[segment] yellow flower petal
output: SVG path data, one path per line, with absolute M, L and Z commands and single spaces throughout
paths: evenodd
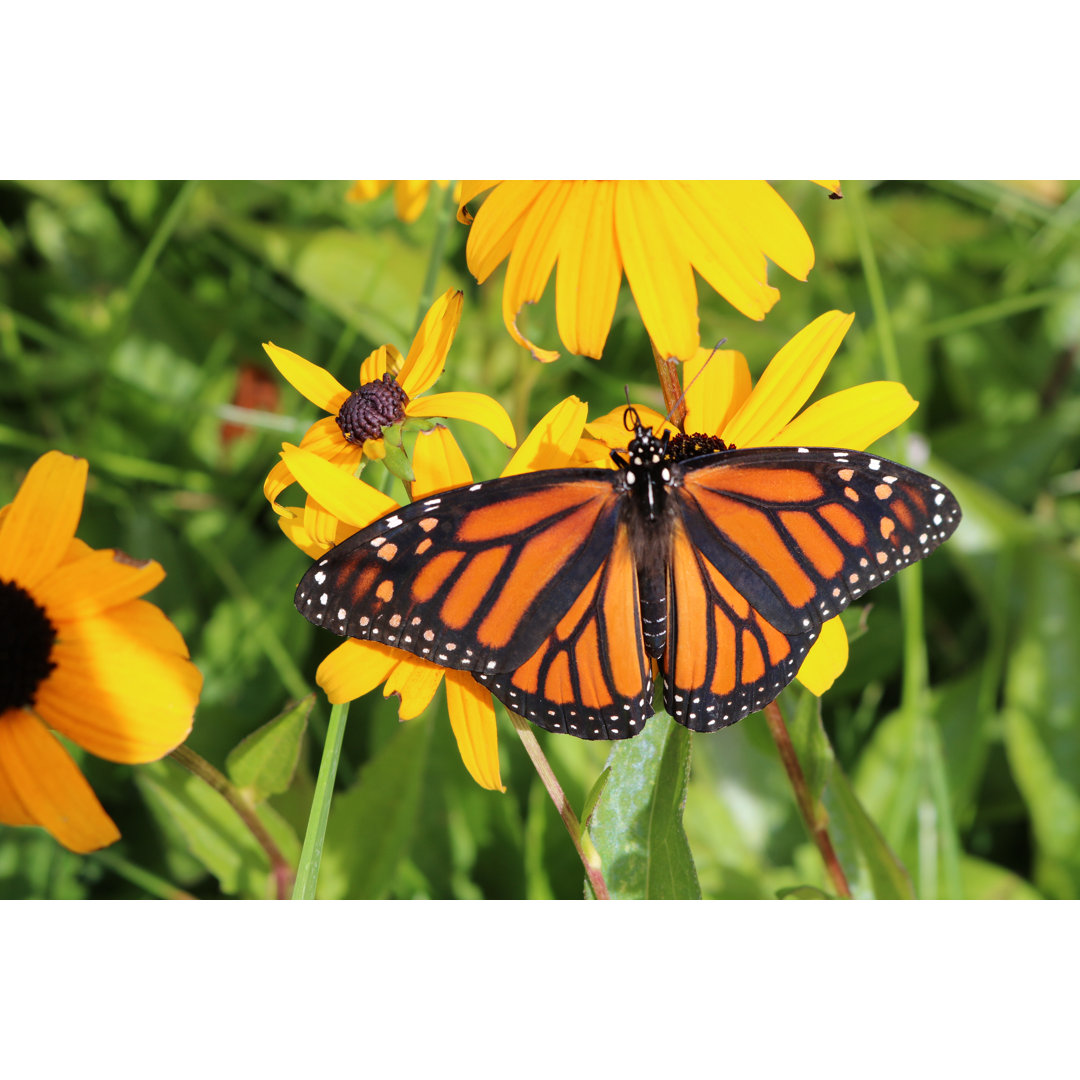
M 791 276 L 804 281 L 814 264 L 814 250 L 810 239 L 798 217 L 771 185 L 763 181 L 724 181 L 723 193 L 732 208 L 737 208 L 737 222 L 744 231 L 748 242 Z M 704 182 L 699 182 L 689 186 L 704 186 Z
M 412 223 L 420 217 L 428 201 L 431 184 L 431 180 L 400 180 L 395 182 L 394 189 L 395 210 L 400 220 L 406 223 Z
M 767 263 L 759 245 L 748 232 L 742 214 L 742 207 L 727 197 L 732 182 L 710 182 L 682 183 L 669 181 L 656 183 L 655 192 L 658 208 L 662 207 L 673 241 L 683 260 L 689 261 L 712 287 L 741 312 L 751 318 L 761 320 L 779 298 L 779 291 L 767 284 Z
M 361 385 L 383 379 L 384 374 L 388 372 L 396 376 L 400 374 L 404 362 L 400 352 L 396 347 L 390 344 L 384 344 L 371 352 L 367 358 L 362 362 L 359 372 L 359 381 Z
M 511 419 L 501 404 L 484 394 L 464 391 L 457 391 L 430 395 L 410 401 L 406 408 L 407 415 L 414 417 L 439 417 L 465 419 L 484 427 L 490 431 L 506 445 L 512 447 L 516 444 L 516 436 Z
M 290 351 L 269 343 L 264 343 L 263 348 L 279 371 L 295 389 L 311 402 L 328 413 L 336 414 L 350 394 L 328 371 Z
M 68 753 L 40 721 L 25 711 L 12 709 L 0 716 L 0 770 L 4 777 L 0 788 L 14 795 L 23 821 L 27 818 L 46 829 L 64 846 L 77 853 L 85 853 L 107 846 L 120 838 L 120 833 L 99 802 L 93 791 Z
M 447 671 L 445 678 L 448 709 L 452 728 L 464 764 L 475 781 L 486 789 L 505 792 L 505 787 L 502 783 L 498 755 L 498 745 L 495 713 L 490 694 L 479 686 L 469 673 L 462 671 Z
M 683 383 L 685 390 L 686 416 L 683 426 L 686 432 L 712 435 L 722 431 L 736 411 L 743 405 L 751 391 L 752 382 L 749 367 L 744 354 L 734 350 L 713 350 L 702 347 L 694 357 L 683 364 Z
M 824 694 L 846 667 L 849 655 L 849 646 L 847 634 L 841 619 L 836 616 L 823 624 L 818 637 L 808 652 L 797 675 L 798 680 L 818 697 Z
M 576 182 L 573 186 L 564 211 L 563 245 L 559 258 L 556 282 L 556 312 L 560 337 L 570 351 L 576 354 L 600 358 L 613 320 L 622 276 L 622 265 L 619 257 L 614 226 L 614 185 L 610 183 Z
M 321 541 L 311 536 L 304 525 L 302 517 L 294 517 L 282 516 L 277 519 L 279 527 L 284 534 L 294 545 L 313 559 L 320 558 L 333 544 Z
M 646 328 L 656 348 L 663 357 L 689 358 L 695 354 L 699 344 L 696 288 L 692 269 L 673 238 L 674 233 L 685 232 L 658 198 L 658 189 L 654 182 L 618 182 L 615 199 L 615 225 L 619 248 L 627 279 Z
M 587 414 L 587 406 L 575 396 L 570 396 L 551 409 L 533 429 L 520 446 L 502 472 L 501 476 L 510 476 L 550 468 L 559 468 L 567 465 L 580 437 Z
M 494 270 L 510 253 L 517 239 L 525 219 L 547 184 L 543 181 L 508 181 L 499 184 L 485 200 L 470 228 L 466 251 L 467 265 L 479 283 L 483 283 Z
M 264 495 L 271 504 L 276 513 L 287 517 L 293 515 L 294 509 L 280 504 L 277 500 L 281 493 L 294 483 L 295 479 L 284 461 L 279 461 L 271 469 L 264 482 Z
M 837 196 L 842 196 L 841 183 L 839 180 L 815 180 L 811 182 L 825 188 Z
M 470 483 L 472 476 L 468 463 L 452 434 L 441 425 L 428 432 L 419 433 L 414 448 L 412 465 L 415 477 L 410 493 L 414 502 L 433 494 Z
M 834 446 L 863 451 L 880 437 L 896 428 L 912 415 L 918 405 L 901 382 L 877 381 L 848 388 L 828 396 L 809 406 L 775 437 L 772 445 L 805 446 Z
M 0 758 L 0 824 L 15 826 L 35 825 L 36 821 L 20 798 L 17 791 L 8 779 L 3 760 Z M 7 722 L 9 712 L 0 713 L 0 728 Z M 14 718 L 16 713 L 22 710 L 11 709 L 9 714 Z
M 411 399 L 429 389 L 437 380 L 444 370 L 446 357 L 460 321 L 463 305 L 463 294 L 456 290 L 448 290 L 432 304 L 414 338 L 408 354 L 400 370 L 398 380 L 401 387 Z
M 747 399 L 720 433 L 725 440 L 740 448 L 767 445 L 791 420 L 813 392 L 855 317 L 838 311 L 831 311 L 817 318 L 783 346 L 770 363 Z
M 32 465 L 6 513 L 0 531 L 0 579 L 17 582 L 24 589 L 29 591 L 57 567 L 71 542 L 81 515 L 88 465 L 87 460 L 49 450 Z
M 383 690 L 384 698 L 396 694 L 399 699 L 398 716 L 403 721 L 415 718 L 429 705 L 443 679 L 444 669 L 403 651 L 399 651 L 400 661 L 386 679 Z
M 184 657 L 149 646 L 136 634 L 125 604 L 104 614 L 60 624 L 51 655 L 57 666 L 38 688 L 35 708 L 49 725 L 100 758 L 125 763 L 141 763 L 159 759 L 180 744 L 189 734 L 203 679 L 197 668 Z
M 283 443 L 281 457 L 295 478 L 321 507 L 340 520 L 359 528 L 397 509 L 399 504 L 393 499 L 308 450 Z
M 332 704 L 339 704 L 353 700 L 373 690 L 383 682 L 406 653 L 377 643 L 355 639 L 348 639 L 329 654 L 318 667 L 316 674 L 316 682 L 324 691 Z
M 163 568 L 155 561 L 137 562 L 113 550 L 93 551 L 84 558 L 59 567 L 34 589 L 34 599 L 46 609 L 50 621 L 65 620 L 92 616 L 141 596 L 159 584 L 166 577 Z
M 504 322 L 514 340 L 530 350 L 535 359 L 546 363 L 558 358 L 559 352 L 541 349 L 523 336 L 517 325 L 517 318 L 525 305 L 534 303 L 542 296 L 559 253 L 564 224 L 562 213 L 572 189 L 572 183 L 551 181 L 545 184 L 523 221 L 508 262 L 502 304 Z
M 358 180 L 353 183 L 346 194 L 346 200 L 350 202 L 363 202 L 372 200 L 386 190 L 392 182 L 388 180 Z
M 473 219 L 466 209 L 468 203 L 474 200 L 481 194 L 496 185 L 498 181 L 473 180 L 459 182 L 457 197 L 459 205 L 457 215 L 458 221 L 464 224 L 470 224 Z
M 632 432 L 626 427 L 625 418 L 626 405 L 622 405 L 591 421 L 586 426 L 586 431 L 593 437 L 601 441 L 611 449 L 625 449 L 632 436 Z M 659 435 L 667 430 L 674 434 L 677 430 L 663 415 L 648 406 L 633 404 L 644 426 Z

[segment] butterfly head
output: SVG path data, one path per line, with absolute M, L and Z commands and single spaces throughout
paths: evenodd
M 624 415 L 624 424 L 628 431 L 633 431 L 633 437 L 627 448 L 630 465 L 636 468 L 646 468 L 660 465 L 668 455 L 668 444 L 671 433 L 666 431 L 658 438 L 651 429 L 645 426 L 636 410 L 631 406 L 626 409 Z

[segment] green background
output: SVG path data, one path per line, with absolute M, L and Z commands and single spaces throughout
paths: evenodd
M 206 681 L 189 744 L 250 794 L 286 857 L 298 855 L 329 710 L 318 692 L 309 715 L 288 708 L 313 688 L 316 664 L 337 643 L 296 614 L 291 594 L 308 561 L 280 534 L 261 488 L 283 438 L 295 443 L 318 413 L 275 374 L 259 344 L 270 339 L 329 369 L 350 386 L 367 352 L 384 342 L 408 350 L 436 240 L 446 233 L 434 289 L 463 288 L 466 309 L 439 390 L 484 390 L 506 405 L 521 437 L 557 400 L 576 393 L 596 416 L 631 398 L 660 406 L 650 348 L 625 283 L 603 360 L 568 357 L 541 368 L 513 343 L 501 322 L 501 270 L 479 287 L 465 266 L 466 231 L 440 193 L 413 226 L 396 221 L 390 196 L 359 207 L 345 202 L 346 183 L 132 183 L 0 183 L 0 505 L 9 501 L 32 461 L 52 447 L 89 458 L 90 482 L 79 535 L 89 543 L 160 560 L 169 576 L 151 597 L 179 626 Z M 809 231 L 818 259 L 806 285 L 772 270 L 782 298 L 761 324 L 745 319 L 699 280 L 702 339 L 745 352 L 756 378 L 779 347 L 818 314 L 835 307 L 857 316 L 817 395 L 890 375 L 892 360 L 921 408 L 877 450 L 930 471 L 954 489 L 966 516 L 957 535 L 913 576 L 910 599 L 891 581 L 844 615 L 853 643 L 848 669 L 821 703 L 794 686 L 779 701 L 855 895 L 988 898 L 1077 897 L 1080 884 L 1080 588 L 1077 349 L 1080 338 L 1080 197 L 1074 184 L 1038 188 L 986 183 L 846 183 L 840 202 L 808 183 L 777 184 Z M 582 865 L 507 719 L 499 719 L 504 795 L 480 790 L 461 766 L 440 694 L 423 717 L 400 725 L 393 702 L 374 694 L 352 705 L 326 841 L 319 895 L 412 898 L 581 898 Z M 688 777 L 683 734 L 658 717 L 637 741 L 612 747 L 538 733 L 550 761 L 579 814 L 606 764 L 612 767 L 591 833 L 617 895 L 697 895 L 715 898 L 815 897 L 831 892 L 760 714 L 714 736 L 693 736 Z M 75 753 L 124 838 L 105 853 L 79 858 L 38 830 L 0 827 L 0 897 L 270 896 L 266 857 L 222 798 L 171 761 L 130 769 Z M 222 433 L 242 365 L 261 367 L 279 389 L 277 409 L 234 439 Z M 510 452 L 481 427 L 450 421 L 477 477 L 497 475 Z M 524 322 L 536 342 L 557 349 L 552 286 Z M 280 715 L 278 723 L 228 756 L 247 737 Z M 928 659 L 928 685 L 918 678 L 920 655 Z

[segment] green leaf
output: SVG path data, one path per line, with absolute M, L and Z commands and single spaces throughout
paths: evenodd
M 821 721 L 820 700 L 805 692 L 789 729 L 793 746 L 806 774 L 817 820 L 824 821 L 853 895 L 858 898 L 905 899 L 914 897 L 911 881 L 903 865 L 887 844 L 879 829 L 858 800 L 850 783 L 836 759 Z
M 295 772 L 308 718 L 316 695 L 312 693 L 241 741 L 226 757 L 226 771 L 235 785 L 250 791 L 254 801 L 261 802 L 271 794 L 282 794 L 290 787 Z
M 1077 662 L 1075 627 L 1080 626 L 1080 568 L 1074 560 L 1041 550 L 1025 561 L 1027 573 L 1024 608 L 1006 676 L 1004 722 L 1005 745 L 1012 772 L 1029 808 L 1036 847 L 1035 880 L 1040 889 L 1055 898 L 1075 897 L 1080 889 L 1080 727 L 1077 723 L 1077 703 L 1080 699 L 1080 666 Z
M 336 796 L 331 807 L 323 851 L 317 893 L 319 898 L 379 899 L 387 895 L 400 859 L 406 852 L 413 833 L 420 804 L 433 717 L 419 717 L 400 724 L 391 738 L 363 769 L 356 783 L 346 793 Z
M 588 830 L 597 806 L 611 776 L 611 769 L 609 765 L 602 772 L 590 790 L 585 802 L 580 821 L 582 830 Z
M 223 893 L 250 898 L 271 898 L 272 890 L 267 855 L 232 807 L 220 793 L 173 761 L 167 759 L 136 769 L 136 781 L 151 810 L 169 841 L 187 849 L 218 881 Z M 267 803 L 256 808 L 256 813 L 286 859 L 294 866 L 300 851 L 299 841 L 289 825 Z
M 822 890 L 813 886 L 803 885 L 779 890 L 777 891 L 777 899 L 808 900 L 827 900 L 832 898 Z
M 651 719 L 640 736 L 616 743 L 609 756 L 610 778 L 594 814 L 590 834 L 602 860 L 603 874 L 613 899 L 701 899 L 701 891 L 682 821 L 690 759 L 690 732 L 662 712 Z

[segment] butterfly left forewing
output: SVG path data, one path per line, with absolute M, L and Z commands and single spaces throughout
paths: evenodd
M 296 592 L 296 607 L 311 621 L 340 635 L 381 642 L 413 653 L 443 666 L 465 670 L 512 669 L 529 659 L 610 553 L 616 533 L 617 499 L 610 472 L 603 470 L 562 470 L 511 477 L 455 489 L 412 503 L 378 520 L 330 550 L 307 571 Z

